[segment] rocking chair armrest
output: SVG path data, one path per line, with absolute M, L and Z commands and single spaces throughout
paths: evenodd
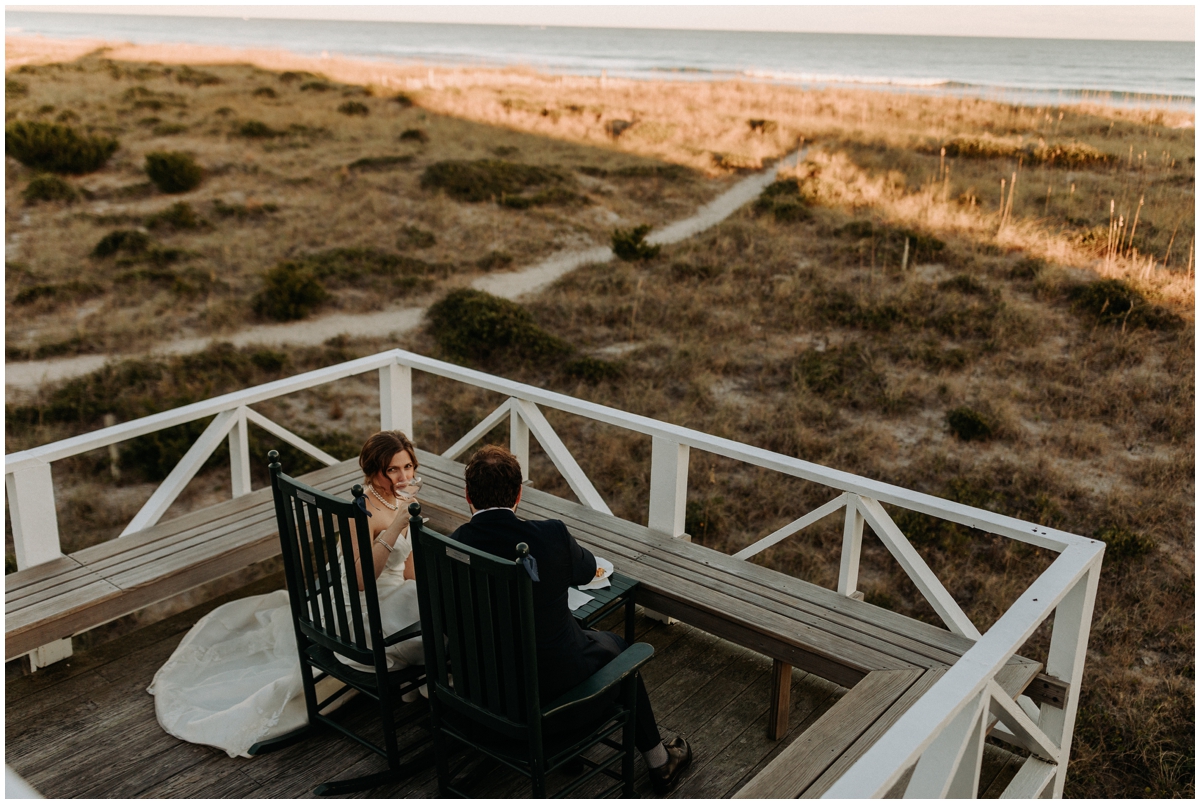
M 616 685 L 635 672 L 653 656 L 654 648 L 647 643 L 635 643 L 627 648 L 594 674 L 561 695 L 542 709 L 542 716 L 547 717 L 596 698 Z
M 390 646 L 403 641 L 422 635 L 421 627 L 421 623 L 419 620 L 402 629 L 392 634 L 384 637 L 384 646 Z

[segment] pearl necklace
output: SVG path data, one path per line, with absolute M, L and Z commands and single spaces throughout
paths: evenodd
M 395 504 L 388 503 L 378 492 L 372 484 L 368 484 L 368 488 L 371 492 L 379 501 L 383 505 L 390 510 L 394 511 L 398 511 L 400 507 L 400 504 L 398 500 Z

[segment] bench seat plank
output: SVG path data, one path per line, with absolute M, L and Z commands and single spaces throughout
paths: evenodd
M 809 798 L 820 798 L 899 718 L 945 674 L 946 668 L 930 669 L 924 673 L 856 739 L 838 756 L 814 782 L 794 797 Z
M 665 551 L 644 560 L 671 572 L 678 573 L 714 590 L 719 590 L 732 597 L 791 617 L 894 657 L 908 664 L 929 667 L 952 664 L 959 657 L 950 651 L 940 650 L 855 618 L 850 618 L 826 607 L 779 592 L 769 586 L 725 575 L 720 570 L 678 554 L 673 555 Z M 764 568 L 758 568 L 764 573 L 779 574 Z M 851 601 L 865 607 L 870 605 L 859 601 Z M 693 550 L 708 550 L 692 545 Z
M 733 798 L 795 798 L 821 776 L 827 768 L 928 671 L 916 668 L 872 672 L 848 692 L 829 710 L 735 794 Z
M 85 583 L 33 606 L 5 611 L 5 660 L 23 655 L 43 645 L 93 627 L 94 612 L 106 602 L 118 600 L 123 591 L 103 579 L 92 578 Z

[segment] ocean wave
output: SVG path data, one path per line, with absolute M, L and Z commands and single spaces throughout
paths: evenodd
M 955 83 L 948 79 L 938 78 L 917 78 L 853 75 L 762 70 L 746 70 L 742 73 L 749 77 L 789 82 L 810 83 L 865 84 L 923 87 L 938 87 L 951 85 Z

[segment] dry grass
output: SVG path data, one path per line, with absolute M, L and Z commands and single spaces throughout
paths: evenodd
M 329 62 L 325 75 L 407 89 L 419 105 L 407 112 L 374 98 L 371 115 L 338 124 L 372 126 L 392 114 L 396 130 L 420 123 L 450 159 L 483 155 L 479 142 L 511 144 L 531 164 L 567 164 L 579 152 L 597 168 L 628 164 L 635 155 L 724 174 L 712 153 L 767 160 L 790 149 L 801 135 L 814 146 L 795 174 L 810 215 L 790 223 L 748 208 L 716 228 L 649 261 L 580 268 L 528 306 L 539 326 L 612 370 L 580 372 L 529 362 L 499 373 L 594 401 L 1088 536 L 1133 535 L 1105 556 L 1066 794 L 1077 797 L 1194 796 L 1194 282 L 1187 268 L 1194 228 L 1194 145 L 1180 115 L 1084 107 L 1033 109 L 976 101 L 842 91 L 806 92 L 760 85 L 643 84 L 554 79 L 522 72 L 409 73 Z M 830 491 L 693 451 L 687 527 L 697 541 L 724 551 L 738 550 L 829 498 Z M 1043 551 L 894 511 L 907 535 L 981 629 L 993 623 L 1051 558 Z M 548 417 L 617 514 L 644 523 L 649 491 L 650 439 L 550 412 Z M 377 411 L 372 377 L 282 402 L 270 414 L 303 430 L 365 439 Z M 443 450 L 501 401 L 494 395 L 418 375 L 416 440 L 425 449 Z M 1107 323 L 1075 304 L 1072 287 L 1100 276 L 1123 279 L 1179 319 L 1172 329 Z M 1086 168 L 991 159 L 941 159 L 941 143 L 963 136 L 996 138 L 1016 148 L 1077 142 L 1113 158 Z M 437 248 L 528 253 L 481 234 L 498 211 L 435 200 L 403 220 L 437 233 Z M 828 587 L 835 584 L 841 532 L 826 522 L 754 559 Z M 932 621 L 935 615 L 879 544 L 867 539 L 860 585 L 871 602 Z M 364 155 L 337 138 L 302 150 L 239 145 L 274 172 L 311 176 L 307 191 L 338 192 L 339 182 L 306 165 L 317 155 L 327 171 Z M 982 413 L 993 426 L 990 440 L 963 442 L 950 435 L 945 414 L 964 405 Z M 10 451 L 100 426 L 95 419 L 5 434 Z M 1107 244 L 1110 201 L 1119 215 L 1139 220 L 1134 245 L 1100 253 L 1092 230 Z M 98 494 L 70 491 L 92 475 L 66 468 L 63 520 Z M 532 477 L 539 487 L 571 496 L 549 461 L 534 448 Z M 234 227 L 206 233 L 215 247 L 261 248 Z M 364 232 L 401 197 L 353 207 Z M 260 113 L 267 125 L 285 126 L 306 95 Z M 317 362 L 373 351 L 383 344 L 332 345 Z M 1016 194 L 1000 210 L 999 180 L 1019 171 Z M 435 339 L 425 332 L 404 345 L 436 356 Z M 1022 651 L 1043 659 L 1048 642 L 1043 628 Z M 607 120 L 638 120 L 615 141 L 604 131 Z M 282 215 L 301 200 L 273 183 Z M 774 120 L 772 132 L 750 131 L 749 118 Z M 298 224 L 279 228 L 302 243 L 311 233 Z M 203 499 L 218 481 L 199 479 L 193 502 Z M 662 203 L 648 194 L 635 201 L 649 211 Z M 487 439 L 503 443 L 507 428 L 498 427 Z M 376 242 L 390 248 L 398 226 Z M 309 124 L 334 126 L 314 112 Z
M 69 118 L 73 125 L 118 137 L 121 147 L 105 169 L 71 182 L 91 198 L 69 206 L 50 203 L 26 206 L 20 195 L 34 175 L 10 159 L 7 174 L 7 343 L 9 360 L 88 352 L 130 351 L 168 337 L 216 335 L 243 327 L 252 316 L 249 303 L 265 271 L 282 261 L 329 248 L 367 247 L 416 257 L 434 266 L 439 280 L 416 288 L 340 287 L 325 308 L 349 311 L 426 304 L 441 290 L 461 284 L 483 271 L 477 264 L 493 252 L 508 253 L 519 268 L 557 250 L 606 243 L 615 224 L 659 224 L 684 216 L 722 189 L 725 182 L 686 174 L 672 179 L 573 174 L 578 166 L 611 171 L 648 162 L 620 153 L 502 131 L 393 102 L 391 92 L 331 82 L 327 91 L 302 90 L 305 81 L 283 81 L 284 74 L 241 65 L 206 65 L 194 74 L 214 76 L 220 83 L 179 83 L 185 68 L 115 61 L 90 55 L 70 63 L 17 68 L 28 94 L 7 104 L 8 120 Z M 516 211 L 491 203 L 460 203 L 418 185 L 425 167 L 440 160 L 496 158 L 497 152 L 514 162 L 566 169 L 584 203 Z M 97 242 L 112 230 L 135 228 L 182 199 L 210 226 L 153 232 L 161 249 L 175 251 L 171 267 L 160 266 L 153 280 L 130 283 L 130 265 L 88 257 Z M 199 188 L 183 195 L 156 194 L 143 173 L 144 154 L 161 149 L 193 153 L 207 175 Z M 30 286 L 62 286 L 84 273 L 106 291 L 82 304 L 64 303 L 64 293 L 45 293 L 37 304 L 12 306 L 14 296 Z M 436 233 L 436 243 L 423 247 L 401 236 L 408 226 Z M 349 117 L 337 110 L 347 95 L 369 108 L 369 114 Z M 418 127 L 429 141 L 403 140 L 400 133 Z M 382 169 L 348 169 L 373 158 Z M 275 98 L 254 90 L 271 87 Z

